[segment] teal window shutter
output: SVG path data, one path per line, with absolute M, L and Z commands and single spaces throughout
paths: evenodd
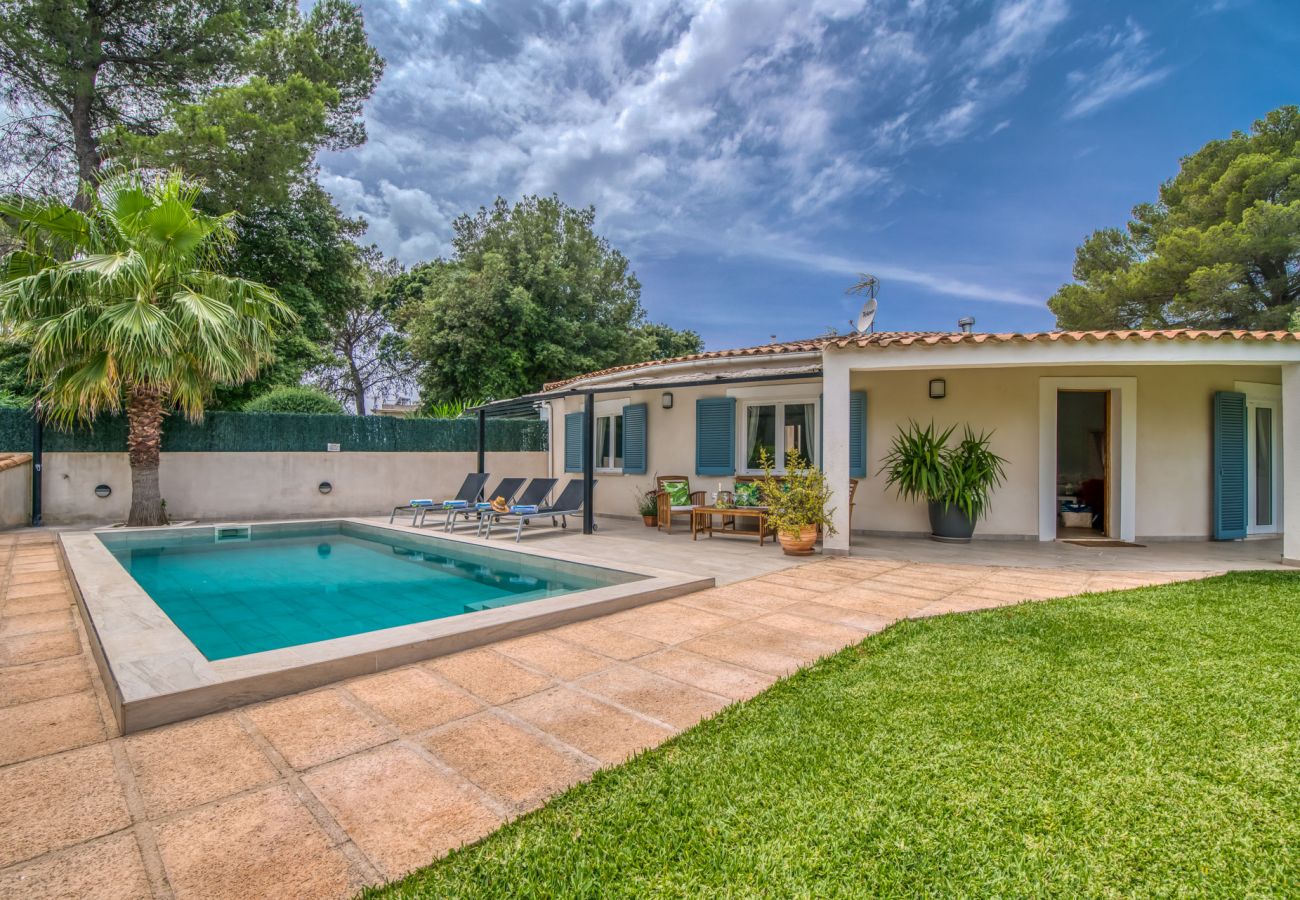
M 647 467 L 648 445 L 647 447 L 648 409 L 645 403 L 627 405 L 622 410 L 623 444 L 623 473 L 628 474 L 645 474 Z
M 583 471 L 583 460 L 586 441 L 590 439 L 590 429 L 586 424 L 584 411 L 565 414 L 564 425 L 564 468 L 567 473 L 579 473 Z
M 867 396 L 865 392 L 855 391 L 850 393 L 849 420 L 849 454 L 850 476 L 856 478 L 864 478 L 867 474 Z
M 699 398 L 696 403 L 696 475 L 735 475 L 735 398 L 727 397 Z
M 1246 537 L 1247 532 L 1248 501 L 1247 448 L 1247 410 L 1245 393 L 1221 391 L 1215 393 L 1213 403 L 1213 536 L 1215 540 L 1229 540 Z

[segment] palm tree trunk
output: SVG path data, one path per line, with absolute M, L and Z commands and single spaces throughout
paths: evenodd
M 168 524 L 161 496 L 158 478 L 163 415 L 162 393 L 158 388 L 148 385 L 135 385 L 130 388 L 128 396 L 128 444 L 132 481 L 131 504 L 127 526 L 151 526 Z

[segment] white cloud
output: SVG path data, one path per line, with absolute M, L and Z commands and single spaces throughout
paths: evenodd
M 1070 100 L 1064 115 L 1068 119 L 1078 118 L 1095 112 L 1107 105 L 1163 81 L 1171 72 L 1170 67 L 1154 67 L 1156 51 L 1146 44 L 1147 34 L 1134 22 L 1129 19 L 1124 30 L 1103 38 L 1107 56 L 1093 68 L 1070 71 L 1066 82 L 1071 88 Z

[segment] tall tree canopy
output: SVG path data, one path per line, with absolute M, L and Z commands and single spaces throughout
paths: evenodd
M 175 172 L 148 181 L 133 173 L 118 173 L 101 181 L 85 213 L 56 200 L 0 200 L 0 212 L 15 229 L 21 242 L 0 260 L 0 325 L 29 342 L 28 372 L 49 417 L 63 424 L 126 408 L 132 484 L 129 525 L 157 525 L 167 521 L 157 482 L 163 417 L 172 405 L 192 419 L 199 419 L 215 385 L 248 380 L 271 358 L 276 331 L 294 316 L 263 284 L 221 274 L 220 266 L 234 237 L 230 215 L 211 216 L 196 208 L 199 190 Z
M 1295 106 L 1283 106 L 1253 124 L 1250 134 L 1235 132 L 1229 139 L 1212 141 L 1182 161 L 1179 173 L 1160 187 L 1158 202 L 1138 204 L 1126 229 L 1108 228 L 1094 232 L 1077 250 L 1073 272 L 1075 283 L 1065 285 L 1047 302 L 1062 329 L 1087 329 L 1188 327 L 1266 329 L 1286 328 L 1300 305 L 1300 113 Z
M 639 284 L 625 256 L 594 232 L 594 208 L 575 209 L 552 197 L 527 196 L 513 206 L 500 198 L 490 207 L 454 221 L 453 258 L 420 266 L 395 281 L 390 290 L 397 302 L 406 301 L 401 316 L 409 332 L 409 351 L 419 365 L 422 400 L 427 404 L 469 397 L 510 397 L 538 389 L 544 382 L 652 357 L 671 331 L 662 327 L 648 335 Z
M 254 201 L 277 202 L 301 178 L 318 148 L 342 149 L 365 141 L 360 107 L 377 85 L 383 63 L 367 41 L 359 8 L 345 0 L 320 0 L 304 16 L 294 0 L 0 0 L 0 96 L 11 114 L 0 143 L 0 162 L 9 190 L 69 194 L 70 175 L 95 185 L 103 162 L 114 157 L 160 167 L 176 166 L 206 182 L 213 207 L 247 209 Z

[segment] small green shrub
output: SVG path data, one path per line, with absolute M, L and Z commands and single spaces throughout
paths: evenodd
M 777 531 L 791 537 L 798 537 L 803 528 L 820 526 L 825 534 L 832 535 L 836 532 L 831 520 L 835 510 L 829 506 L 832 494 L 822 471 L 814 467 L 795 450 L 786 455 L 787 474 L 781 478 L 774 475 L 774 462 L 763 447 L 760 451 L 759 462 L 764 474 L 758 488 L 768 508 L 767 521 Z
M 247 402 L 243 407 L 243 412 L 262 413 L 343 414 L 343 408 L 337 400 L 317 389 L 303 386 L 281 386 L 274 389 Z

